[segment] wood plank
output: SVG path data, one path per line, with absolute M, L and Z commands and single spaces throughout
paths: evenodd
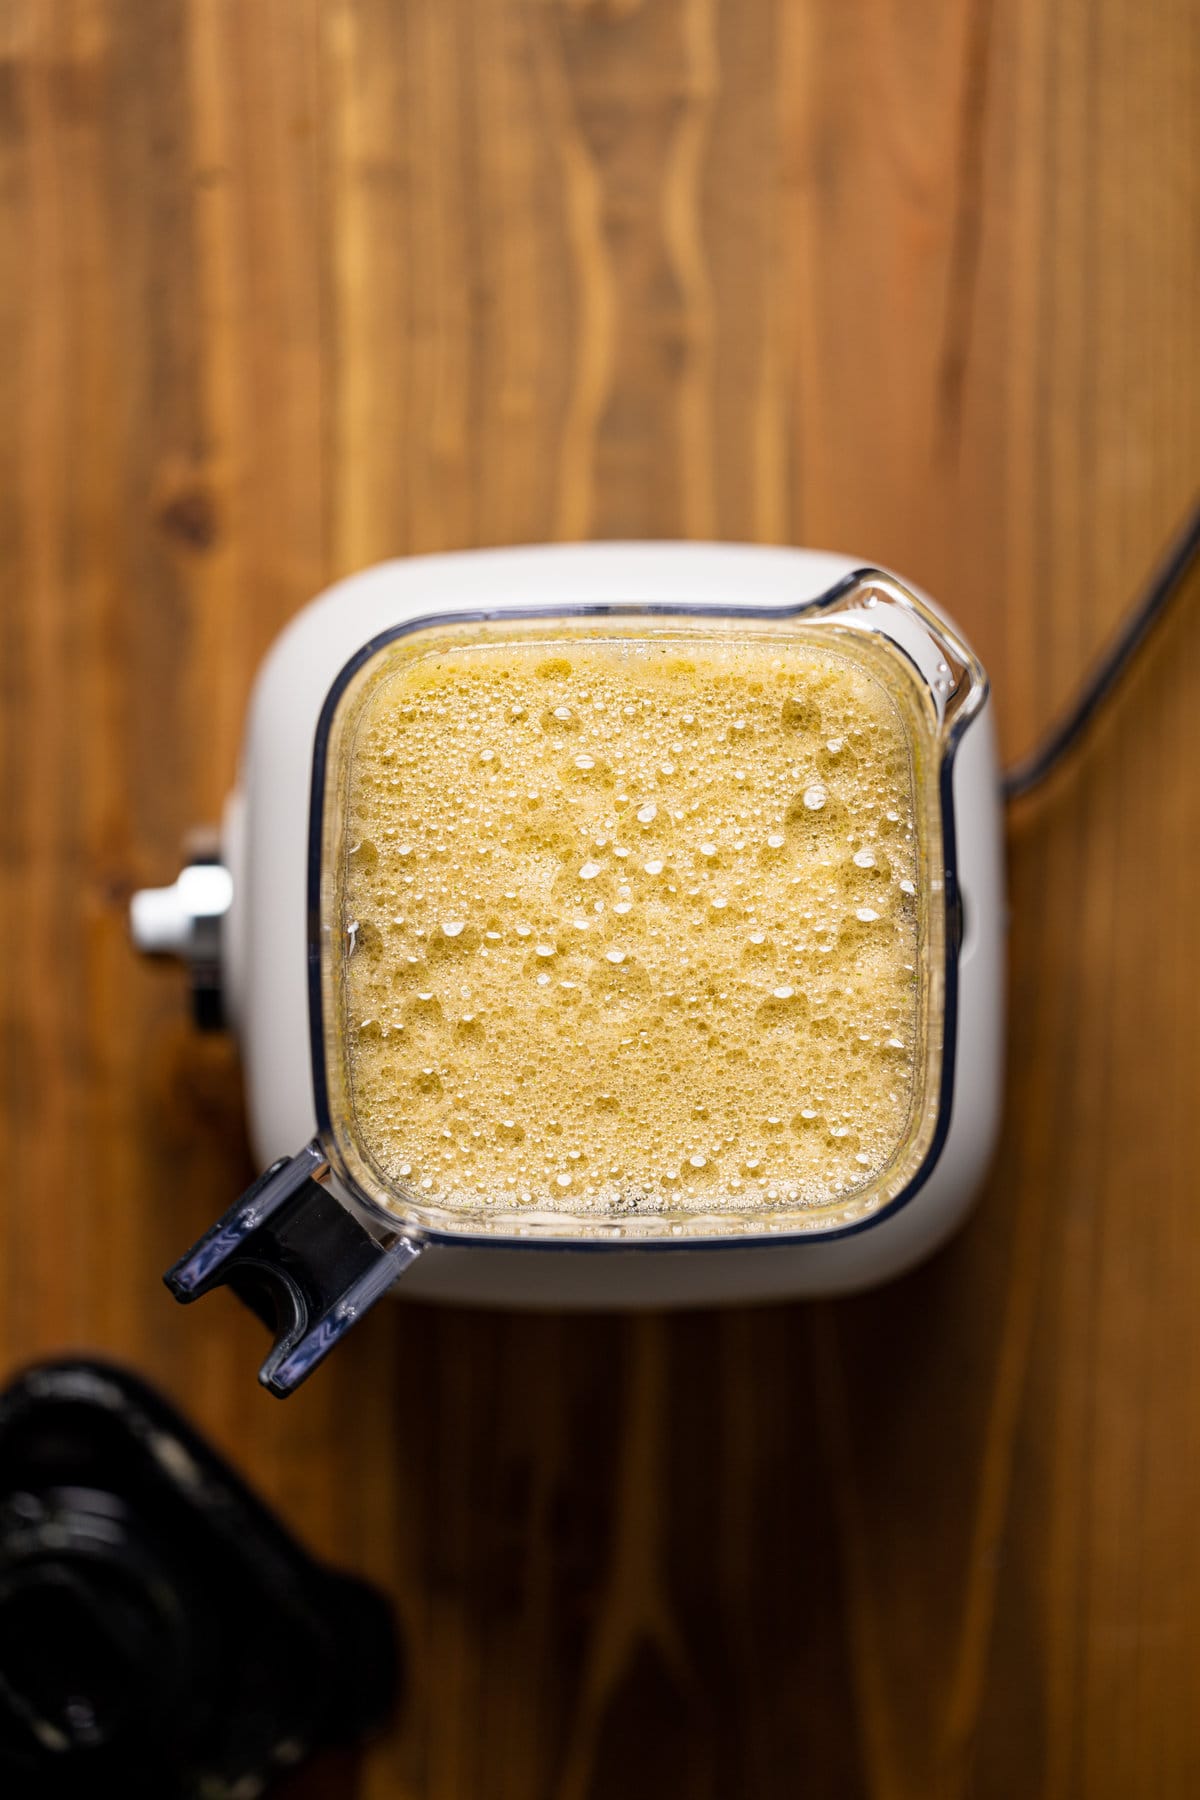
M 127 1359 L 173 1393 L 317 1550 L 382 1582 L 397 1603 L 411 1663 L 404 1713 L 359 1769 L 314 1770 L 301 1791 L 387 1797 L 828 1796 L 1191 1796 L 1200 1785 L 1200 1411 L 1200 1229 L 1190 1128 L 1200 1062 L 1193 896 L 1200 878 L 1200 627 L 1194 589 L 1076 768 L 1013 821 L 1010 1083 L 1002 1149 L 977 1216 L 934 1263 L 880 1293 L 828 1305 L 651 1319 L 526 1317 L 387 1306 L 285 1407 L 253 1386 L 260 1330 L 226 1295 L 183 1313 L 160 1290 L 159 1272 L 249 1175 L 234 1049 L 190 1031 L 176 977 L 131 956 L 123 918 L 129 891 L 172 871 L 183 830 L 219 811 L 255 666 L 276 630 L 331 578 L 391 554 L 540 539 L 678 535 L 817 544 L 890 563 L 946 601 L 989 664 L 1008 753 L 1024 748 L 1070 693 L 1191 495 L 1200 461 L 1196 311 L 1200 20 L 1194 0 L 1018 0 L 897 9 L 881 0 L 329 0 L 8 1 L 0 10 L 0 741 L 3 745 L 3 1094 L 11 1189 L 0 1211 L 1 1369 L 73 1347 Z

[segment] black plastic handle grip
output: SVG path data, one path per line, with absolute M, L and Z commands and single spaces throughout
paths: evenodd
M 268 1390 L 282 1399 L 295 1390 L 353 1325 L 423 1251 L 421 1240 L 401 1234 L 378 1236 L 323 1183 L 329 1169 L 319 1143 L 310 1143 L 295 1157 L 279 1161 L 264 1173 L 165 1275 L 165 1283 L 177 1301 L 187 1304 L 221 1285 L 228 1285 L 275 1334 L 274 1346 L 260 1369 L 259 1379 Z

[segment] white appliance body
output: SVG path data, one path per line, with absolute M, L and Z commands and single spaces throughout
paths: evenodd
M 234 886 L 220 941 L 226 1014 L 241 1043 L 252 1143 L 263 1166 L 300 1149 L 315 1133 L 307 991 L 306 883 L 312 750 L 321 706 L 338 671 L 373 636 L 417 618 L 530 606 L 665 603 L 720 610 L 736 605 L 793 607 L 821 595 L 861 565 L 850 558 L 802 550 L 714 544 L 633 543 L 552 546 L 443 555 L 386 562 L 337 584 L 299 613 L 270 650 L 252 695 L 239 779 L 224 813 L 221 850 Z M 914 1196 L 850 1234 L 781 1244 L 752 1242 L 710 1247 L 496 1247 L 484 1241 L 427 1247 L 394 1291 L 402 1296 L 519 1307 L 692 1306 L 835 1294 L 871 1285 L 900 1272 L 935 1249 L 964 1217 L 987 1167 L 998 1124 L 1002 1077 L 1004 912 L 1000 791 L 990 700 L 967 727 L 953 766 L 953 797 L 964 930 L 960 953 L 953 1106 L 948 1134 L 933 1172 Z

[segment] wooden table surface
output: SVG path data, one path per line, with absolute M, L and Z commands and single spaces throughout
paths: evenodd
M 135 959 L 124 926 L 130 890 L 172 877 L 184 829 L 215 817 L 232 776 L 249 682 L 273 634 L 331 578 L 396 553 L 573 537 L 707 536 L 829 546 L 894 565 L 947 603 L 991 669 L 1006 754 L 1024 749 L 1069 695 L 1191 497 L 1200 464 L 1198 157 L 1200 13 L 1194 0 L 953 0 L 921 7 L 880 0 L 1 0 L 0 549 L 2 569 L 4 1199 L 0 1211 L 0 1373 L 70 1347 L 126 1359 L 179 1400 L 317 1551 L 380 1582 L 396 1602 L 411 1665 L 399 1723 L 360 1766 L 325 1764 L 300 1791 L 425 1800 L 1195 1796 L 1200 1790 L 1200 1183 L 1193 1141 L 1200 1084 L 1200 608 L 1194 588 L 1073 770 L 1011 820 L 1011 1025 L 1004 1141 L 977 1215 L 949 1250 L 887 1290 L 837 1303 L 645 1318 L 520 1317 L 385 1304 L 298 1397 L 281 1406 L 254 1384 L 263 1333 L 228 1294 L 177 1310 L 159 1274 L 250 1176 L 234 1047 L 190 1029 L 179 973 Z

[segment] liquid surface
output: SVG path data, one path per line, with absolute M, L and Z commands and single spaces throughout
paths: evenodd
M 912 1098 L 918 1024 L 915 805 L 906 728 L 884 687 L 859 665 L 799 634 L 785 642 L 658 639 L 471 645 L 401 665 L 364 703 L 351 766 L 343 1027 L 359 1142 L 388 1177 L 426 1205 L 603 1214 L 763 1210 L 837 1202 L 879 1177 L 905 1136 Z

